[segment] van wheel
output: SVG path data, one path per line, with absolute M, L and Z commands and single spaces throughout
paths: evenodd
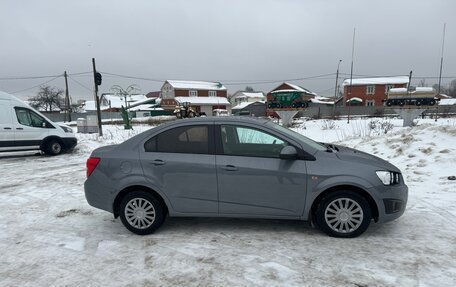
M 44 148 L 44 152 L 48 155 L 54 156 L 59 154 L 62 153 L 62 144 L 57 140 L 51 140 L 47 142 Z
M 120 215 L 123 225 L 132 232 L 139 235 L 144 235 L 151 234 L 163 224 L 165 216 L 163 208 L 158 200 L 154 196 L 147 192 L 143 191 L 135 191 L 126 195 L 122 200 L 120 204 Z
M 317 209 L 316 216 L 316 222 L 322 231 L 332 237 L 351 238 L 361 235 L 368 227 L 372 218 L 371 211 L 369 204 L 363 196 L 351 191 L 337 191 L 324 198 L 320 203 Z

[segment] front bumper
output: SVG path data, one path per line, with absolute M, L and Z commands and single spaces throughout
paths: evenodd
M 77 138 L 61 138 L 63 145 L 64 146 L 66 150 L 70 150 L 74 148 L 77 144 Z
M 374 196 L 378 209 L 378 218 L 377 223 L 385 222 L 393 220 L 398 218 L 403 215 L 405 211 L 408 199 L 408 186 L 402 183 L 397 185 L 387 186 L 379 186 L 371 188 L 370 194 Z

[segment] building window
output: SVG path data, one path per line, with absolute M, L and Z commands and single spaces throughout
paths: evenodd
M 385 94 L 387 94 L 391 88 L 394 88 L 394 85 L 390 84 L 386 84 L 388 85 L 385 85 Z
M 208 96 L 211 97 L 216 97 L 217 95 L 216 91 L 209 91 L 209 92 Z
M 192 97 L 197 97 L 198 95 L 197 90 L 189 90 L 189 96 Z
M 366 88 L 366 94 L 368 95 L 375 94 L 375 85 L 368 85 Z
M 375 106 L 375 100 L 367 100 L 366 102 L 366 106 Z

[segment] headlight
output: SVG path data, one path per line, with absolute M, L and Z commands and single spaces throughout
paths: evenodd
M 74 131 L 70 128 L 65 126 L 59 126 L 67 133 L 71 133 Z
M 400 181 L 400 174 L 396 172 L 384 171 L 376 171 L 376 173 L 381 182 L 385 185 L 389 185 L 398 184 Z

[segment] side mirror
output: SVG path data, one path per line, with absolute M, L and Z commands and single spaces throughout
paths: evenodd
M 296 148 L 292 146 L 285 146 L 281 151 L 279 157 L 281 159 L 287 160 L 296 159 L 298 155 Z

